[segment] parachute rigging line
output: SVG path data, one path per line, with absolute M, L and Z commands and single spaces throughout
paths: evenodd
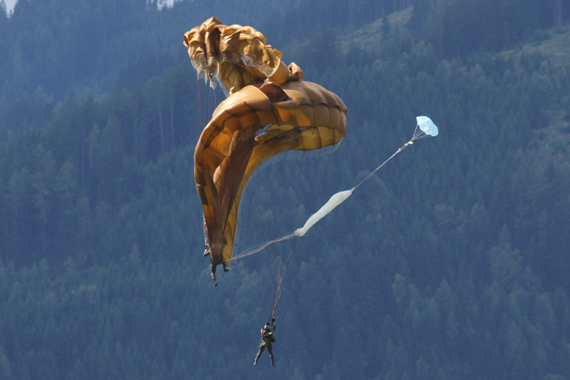
M 282 271 L 279 267 L 279 256 L 276 256 L 276 269 L 275 284 L 274 289 L 272 310 L 271 317 L 274 318 L 277 312 L 280 301 L 285 289 L 286 285 L 285 279 L 287 278 L 290 260 L 292 254 L 291 250 L 288 255 Z
M 276 243 L 291 239 L 292 239 L 298 236 L 293 233 L 285 235 L 284 235 L 274 240 L 268 242 L 262 243 L 259 244 L 251 248 L 250 249 L 232 257 L 231 261 L 238 259 L 257 253 L 269 246 Z
M 350 190 L 340 192 L 333 195 L 328 202 L 309 218 L 303 227 L 298 229 L 291 233 L 274 240 L 260 244 L 242 253 L 233 256 L 232 260 L 239 259 L 259 252 L 268 246 L 276 243 L 298 237 L 304 236 L 311 227 L 349 197 L 354 191 L 394 157 L 410 145 L 416 140 L 429 136 L 438 136 L 438 127 L 426 116 L 417 116 L 417 124 L 413 134 L 412 139 L 401 147 L 363 180 Z
M 198 100 L 199 120 L 199 127 L 201 131 L 205 126 L 204 114 L 202 105 L 202 101 L 200 87 L 199 78 L 197 78 L 197 86 Z

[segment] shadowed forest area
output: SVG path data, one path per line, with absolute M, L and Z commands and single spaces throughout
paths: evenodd
M 273 1 L 184 0 L 160 11 L 148 1 L 20 0 L 9 17 L 0 12 L 0 323 L 0 379 L 316 379 L 521 379 L 570 380 L 570 65 L 570 0 L 323 0 Z M 240 250 L 297 229 L 334 193 L 352 188 L 412 137 L 417 115 L 427 115 L 439 126 L 439 137 L 420 140 L 397 156 L 302 238 L 282 243 L 236 262 L 229 273 L 218 273 L 219 287 L 213 288 L 203 242 L 202 209 L 193 178 L 193 151 L 205 121 L 224 97 L 198 81 L 182 42 L 182 34 L 213 15 L 227 24 L 251 25 L 262 32 L 288 63 L 295 61 L 305 72 L 303 80 L 318 83 L 339 95 L 347 105 L 347 136 L 332 155 L 279 162 L 261 170 L 247 188 L 241 208 Z M 275 368 L 265 353 L 256 367 L 252 365 L 258 347 L 259 331 L 271 312 L 275 257 L 292 252 L 287 285 L 276 319 Z

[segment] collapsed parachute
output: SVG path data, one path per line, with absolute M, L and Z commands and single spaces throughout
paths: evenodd
M 302 81 L 303 71 L 292 62 L 288 67 L 281 61 L 281 53 L 269 45 L 264 36 L 253 28 L 236 25 L 226 26 L 215 18 L 211 18 L 199 26 L 184 34 L 184 42 L 194 66 L 200 72 L 204 71 L 211 83 L 216 73 L 230 93 L 229 97 L 218 106 L 204 129 L 196 146 L 194 175 L 197 189 L 203 208 L 209 255 L 214 267 L 222 263 L 225 267 L 231 262 L 241 194 L 249 178 L 262 162 L 278 154 L 290 150 L 306 151 L 319 149 L 338 144 L 346 134 L 346 107 L 338 96 L 316 84 Z

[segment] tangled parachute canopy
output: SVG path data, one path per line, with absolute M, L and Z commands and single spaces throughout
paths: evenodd
M 303 73 L 295 66 L 290 70 L 281 60 L 282 53 L 269 45 L 263 34 L 248 26 L 243 27 L 239 25 L 224 26 L 217 18 L 212 17 L 199 26 L 184 34 L 184 43 L 188 48 L 188 52 L 194 67 L 200 74 L 203 70 L 212 83 L 216 72 L 227 89 L 233 94 L 248 85 L 263 83 L 263 82 L 279 85 L 287 81 L 288 77 L 293 74 L 298 76 L 299 80 Z
M 346 107 L 337 95 L 316 84 L 300 80 L 303 74 L 299 67 L 293 63 L 287 67 L 281 60 L 281 53 L 269 45 L 261 33 L 250 27 L 242 27 L 238 25 L 226 26 L 214 17 L 184 34 L 184 42 L 194 66 L 199 72 L 204 70 L 211 82 L 216 72 L 231 95 L 217 107 L 201 135 L 195 150 L 195 182 L 203 207 L 210 258 L 214 266 L 220 264 L 229 265 L 232 255 L 239 206 L 242 192 L 249 178 L 262 162 L 278 154 L 290 150 L 305 151 L 319 149 L 338 144 L 346 134 Z

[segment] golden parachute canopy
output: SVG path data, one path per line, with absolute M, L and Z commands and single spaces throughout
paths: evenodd
M 188 52 L 194 66 L 199 72 L 203 70 L 207 74 L 211 81 L 216 71 L 226 88 L 233 94 L 248 85 L 261 83 L 265 82 L 278 85 L 284 83 L 291 74 L 285 64 L 281 62 L 281 52 L 269 45 L 263 34 L 248 26 L 243 27 L 238 25 L 225 26 L 216 18 L 212 17 L 199 26 L 184 34 L 184 43 L 188 48 Z
M 211 81 L 217 72 L 231 95 L 216 108 L 211 119 L 204 129 L 196 146 L 194 175 L 197 189 L 203 208 L 210 256 L 214 270 L 216 265 L 222 264 L 226 267 L 231 261 L 239 207 L 242 192 L 248 180 L 258 166 L 266 160 L 288 150 L 309 151 L 339 144 L 346 134 L 346 107 L 338 96 L 317 84 L 301 81 L 302 70 L 293 63 L 287 67 L 281 60 L 281 53 L 269 45 L 261 33 L 250 27 L 242 27 L 238 25 L 226 26 L 214 17 L 184 34 L 184 42 L 194 66 L 199 71 L 204 70 Z M 265 126 L 269 127 L 260 133 Z

